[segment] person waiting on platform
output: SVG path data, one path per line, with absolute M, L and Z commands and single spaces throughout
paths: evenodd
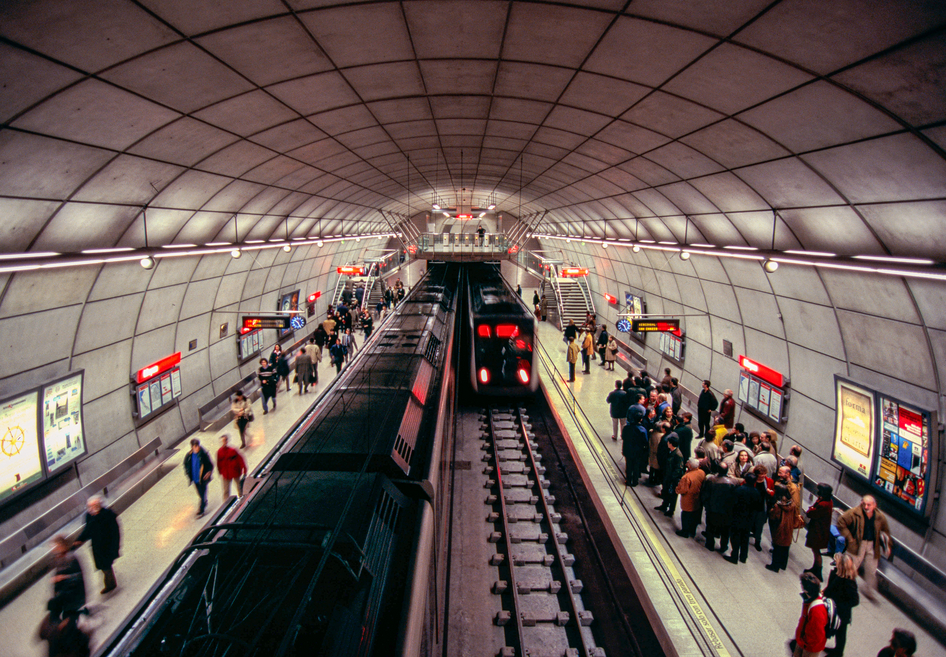
M 269 362 L 274 369 L 277 376 L 277 388 L 280 380 L 284 380 L 287 387 L 287 393 L 291 391 L 291 383 L 289 379 L 290 371 L 288 361 L 282 350 L 281 346 L 277 343 L 274 347 L 273 351 L 270 357 Z
M 592 331 L 586 331 L 584 335 L 582 346 L 582 352 L 583 374 L 590 374 L 590 365 L 591 357 L 594 352 L 594 343 L 592 335 Z
M 569 370 L 569 382 L 575 382 L 575 369 L 579 354 L 579 348 L 574 337 L 569 338 L 566 356 Z
M 833 489 L 829 484 L 819 483 L 817 487 L 817 501 L 805 512 L 808 520 L 806 541 L 805 545 L 811 549 L 814 560 L 813 566 L 803 572 L 812 572 L 819 580 L 823 581 L 822 564 L 822 556 L 821 551 L 828 547 L 830 536 L 830 531 L 833 509 L 832 493 Z
M 616 441 L 621 434 L 626 421 L 627 410 L 629 406 L 627 393 L 623 390 L 622 381 L 618 379 L 615 383 L 615 389 L 608 394 L 606 401 L 609 405 L 609 411 L 612 422 L 612 440 Z
M 479 225 L 476 230 L 478 241 L 478 246 L 483 246 L 484 244 L 485 230 L 482 225 Z
M 762 496 L 756 486 L 756 474 L 750 471 L 745 475 L 743 485 L 737 485 L 732 492 L 733 497 L 732 516 L 730 530 L 730 543 L 732 551 L 727 560 L 733 564 L 746 563 L 748 555 L 749 541 L 754 526 L 757 513 L 764 508 Z
M 236 390 L 234 400 L 231 405 L 231 412 L 235 419 L 235 423 L 238 429 L 242 448 L 246 448 L 246 427 L 252 420 L 252 409 L 249 401 L 240 390 Z
M 605 360 L 605 356 L 607 348 L 609 336 L 606 325 L 602 325 L 601 330 L 596 340 L 596 344 L 600 358 L 600 367 L 607 367 Z
M 541 321 L 547 321 L 548 307 L 548 300 L 544 293 L 541 297 L 539 304 L 539 313 Z
M 687 461 L 687 472 L 681 479 L 677 486 L 676 491 L 680 497 L 681 515 L 681 529 L 676 532 L 679 537 L 695 537 L 702 512 L 702 507 L 700 503 L 700 492 L 706 476 L 705 472 L 700 468 L 698 459 L 692 458 Z
M 322 355 L 321 348 L 316 345 L 314 336 L 309 341 L 305 348 L 306 353 L 309 355 L 312 365 L 310 371 L 309 385 L 315 386 L 318 382 L 318 366 L 322 359 Z
M 773 546 L 772 560 L 765 568 L 774 572 L 778 572 L 787 568 L 790 547 L 792 543 L 794 530 L 801 527 L 804 523 L 796 507 L 788 490 L 784 485 L 776 484 L 775 490 L 776 502 L 770 513 Z M 817 582 L 817 578 L 809 573 L 805 573 Z

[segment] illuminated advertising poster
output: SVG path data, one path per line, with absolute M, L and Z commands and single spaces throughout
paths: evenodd
M 296 290 L 296 291 L 283 295 L 280 300 L 277 310 L 282 312 L 295 311 L 299 309 L 300 290 Z M 281 338 L 293 330 L 290 328 L 283 330 L 276 330 Z
M 879 393 L 879 404 L 881 435 L 877 451 L 878 461 L 873 483 L 916 512 L 923 513 L 925 509 L 930 467 L 930 414 Z
M 37 413 L 38 393 L 34 391 L 2 402 L 0 406 L 0 462 L 0 500 L 4 500 L 24 490 L 32 484 L 40 481 L 44 478 L 40 455 L 37 424 Z
M 770 397 L 769 412 L 769 417 L 776 422 L 781 422 L 781 414 L 782 392 L 776 388 L 772 388 Z
M 83 374 L 79 372 L 59 381 L 44 386 L 42 397 L 42 431 L 47 470 L 50 474 L 84 454 L 86 449 L 81 412 Z
M 163 404 L 162 399 L 160 382 L 155 379 L 150 382 L 149 386 L 152 411 L 158 410 Z
M 832 459 L 862 477 L 869 480 L 873 469 L 874 406 L 874 397 L 873 392 L 836 377 L 836 427 Z
M 750 376 L 745 372 L 743 370 L 740 374 L 737 399 L 743 403 L 748 403 L 749 387 Z
M 760 385 L 759 399 L 757 409 L 765 415 L 769 415 L 769 405 L 770 395 L 772 388 L 768 385 L 762 382 Z

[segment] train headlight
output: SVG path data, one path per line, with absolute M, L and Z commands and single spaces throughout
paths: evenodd
M 517 370 L 517 376 L 520 382 L 525 385 L 529 384 L 530 379 L 531 375 L 530 370 L 531 368 L 529 362 L 521 358 Z

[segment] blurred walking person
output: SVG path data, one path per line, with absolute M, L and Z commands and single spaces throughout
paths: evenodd
M 117 516 L 111 509 L 103 507 L 101 497 L 95 496 L 87 500 L 87 513 L 85 519 L 85 526 L 73 547 L 77 547 L 86 541 L 90 541 L 95 567 L 103 573 L 104 581 L 104 587 L 100 593 L 104 595 L 114 590 L 117 586 L 113 565 L 120 555 L 121 534 Z

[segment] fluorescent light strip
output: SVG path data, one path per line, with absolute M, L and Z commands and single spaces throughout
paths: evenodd
M 9 259 L 17 259 L 38 258 L 59 256 L 61 254 L 57 252 L 29 252 L 31 253 L 1 254 L 0 255 L 0 260 Z
M 704 255 L 714 257 L 727 258 L 744 259 L 760 261 L 766 260 L 763 256 L 755 255 L 741 254 L 718 251 L 710 252 L 689 249 L 688 251 L 693 255 Z
M 248 244 L 258 244 L 265 243 L 265 240 L 246 240 L 245 243 Z
M 899 270 L 879 269 L 876 272 L 891 275 L 938 280 L 946 280 L 946 274 L 939 274 L 923 272 L 912 272 Z
M 211 247 L 218 246 L 228 246 L 232 244 L 229 242 L 213 242 L 205 244 L 205 246 Z
M 678 244 L 677 242 L 673 241 L 659 241 L 658 244 L 665 245 L 674 245 Z
M 752 251 L 756 251 L 759 249 L 755 247 L 743 246 L 728 245 L 723 247 L 724 249 L 731 250 Z
M 166 249 L 178 249 L 191 248 L 195 248 L 198 246 L 195 244 L 169 244 L 167 245 L 162 245 L 161 248 Z
M 935 263 L 935 261 L 927 259 L 907 258 L 884 256 L 858 255 L 852 257 L 855 259 L 876 261 L 883 262 L 908 264 L 927 265 L 931 265 Z
M 115 247 L 117 248 L 87 249 L 80 252 L 83 254 L 102 254 L 124 252 L 132 251 L 136 250 L 132 247 Z
M 824 252 L 811 251 L 793 250 L 787 250 L 783 253 L 797 255 L 819 257 L 836 257 L 836 253 Z
M 708 248 L 716 248 L 716 246 L 712 244 L 693 243 L 693 244 L 689 245 L 693 247 Z
M 640 243 L 645 244 L 652 244 L 657 243 L 653 240 L 639 240 Z

